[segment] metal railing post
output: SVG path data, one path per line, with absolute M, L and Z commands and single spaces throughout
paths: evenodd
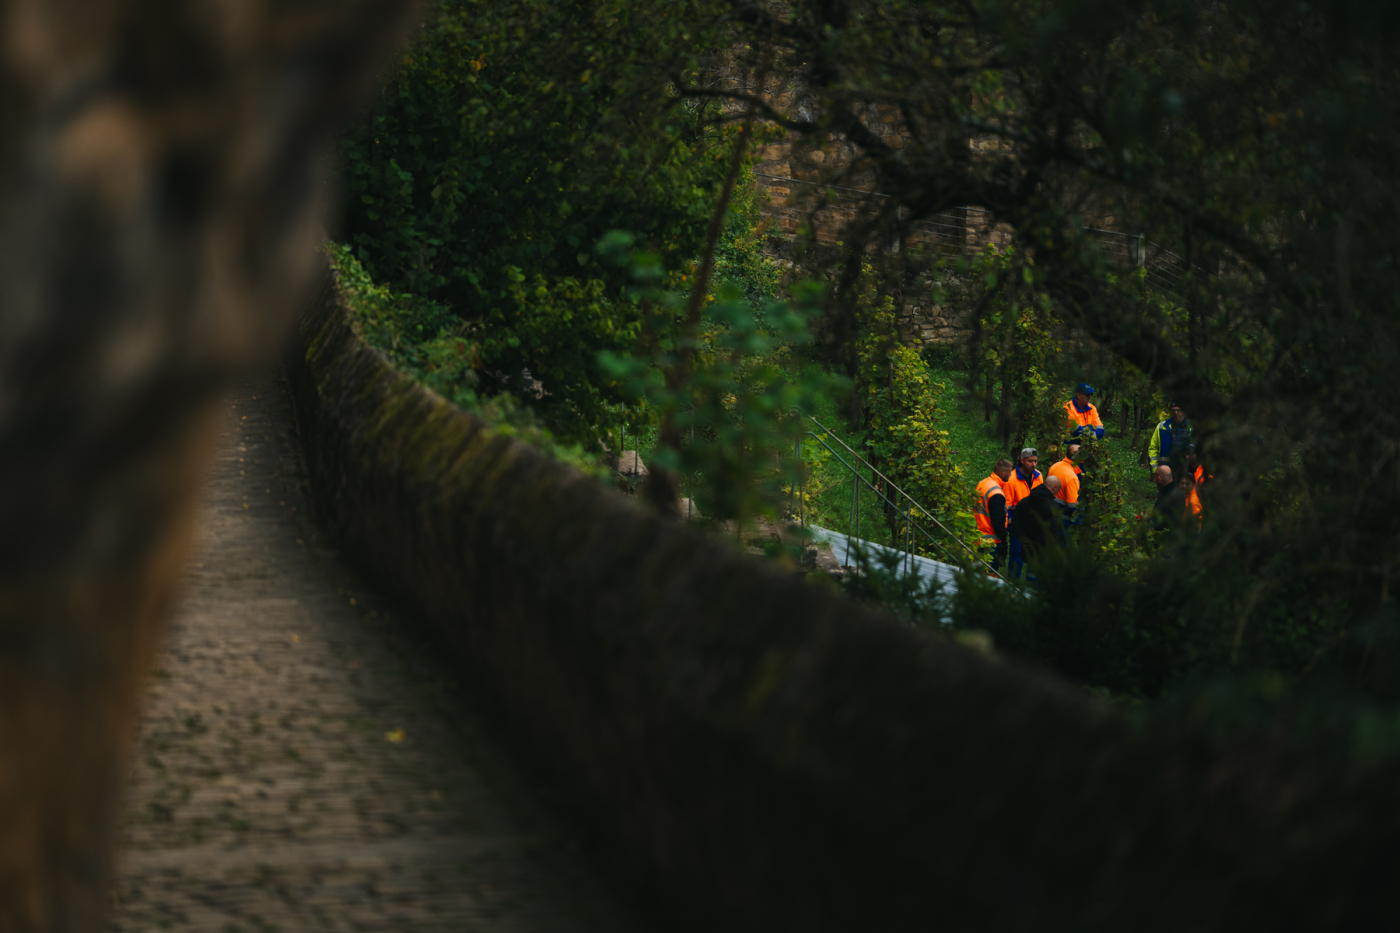
M 992 568 L 987 560 L 949 530 L 940 520 L 893 483 L 890 479 L 859 456 L 852 448 L 809 415 L 803 413 L 823 435 L 810 432 L 805 432 L 824 447 L 861 482 L 865 483 L 897 516 L 900 501 L 904 502 L 909 516 L 910 526 L 908 537 L 912 548 L 913 529 L 912 512 L 916 508 L 950 539 L 952 543 L 967 553 L 971 559 L 984 565 L 992 576 L 1001 579 L 1002 575 Z M 936 547 L 954 560 L 959 560 L 926 529 L 918 528 L 920 532 Z M 855 465 L 849 463 L 822 438 L 829 436 L 852 456 Z M 874 484 L 874 477 L 888 485 L 893 499 L 885 495 Z M 872 473 L 872 481 L 866 481 L 858 473 L 861 465 L 869 467 Z M 898 535 L 894 533 L 891 540 L 891 546 L 898 550 Z M 857 525 L 860 520 L 860 512 L 857 508 Z
M 693 514 L 693 500 L 694 496 L 693 481 L 693 470 L 687 472 L 687 522 L 689 522 Z M 693 403 L 690 407 L 691 416 L 690 437 L 690 447 L 693 457 L 694 437 L 695 407 Z M 738 525 L 738 519 L 736 516 L 736 529 Z
M 859 476 L 853 471 L 852 480 L 852 504 L 847 526 L 848 536 L 852 528 L 856 528 L 855 537 L 859 537 L 859 507 L 858 502 Z M 849 556 L 850 548 L 848 543 L 846 550 L 843 566 L 849 567 Z
M 913 570 L 913 530 L 912 505 L 908 507 L 906 518 L 906 552 L 907 556 L 906 569 L 906 574 L 912 574 Z
M 794 452 L 796 468 L 796 473 L 793 484 L 794 495 L 796 499 L 796 507 L 793 511 L 797 512 L 800 527 L 805 527 L 805 522 L 803 517 L 802 488 L 802 468 L 801 447 L 802 443 L 801 422 L 802 414 L 798 413 L 798 431 L 796 439 Z

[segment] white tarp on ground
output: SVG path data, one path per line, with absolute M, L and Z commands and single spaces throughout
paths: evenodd
M 860 539 L 853 539 L 841 533 L 813 525 L 806 526 L 817 542 L 829 543 L 836 558 L 843 565 L 856 566 L 855 552 L 857 548 L 864 549 L 869 555 L 884 554 L 897 556 L 901 560 L 900 569 L 909 568 L 912 560 L 912 569 L 924 580 L 936 580 L 941 584 L 944 593 L 950 594 L 956 591 L 958 578 L 962 572 L 958 567 L 916 555 L 912 557 L 903 551 Z

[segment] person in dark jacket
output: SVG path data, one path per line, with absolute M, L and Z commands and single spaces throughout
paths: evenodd
M 1175 528 L 1180 521 L 1185 509 L 1185 494 L 1173 477 L 1171 466 L 1163 465 L 1154 470 L 1153 479 L 1158 488 L 1157 498 L 1154 502 L 1151 521 L 1153 529 L 1159 531 Z
M 1022 560 L 1033 563 L 1040 553 L 1050 544 L 1064 545 L 1063 522 L 1068 506 L 1057 497 L 1061 480 L 1051 475 L 1043 484 L 1034 488 L 1026 499 L 1019 503 L 1014 514 L 1015 532 L 1021 543 Z

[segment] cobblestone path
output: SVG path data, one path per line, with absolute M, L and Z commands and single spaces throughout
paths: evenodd
M 130 777 L 124 844 L 118 867 L 112 930 L 291 931 L 568 931 L 637 929 L 588 868 L 589 847 L 537 802 L 545 791 L 525 780 L 488 740 L 427 637 L 378 606 L 315 535 L 303 496 L 285 387 L 272 378 L 248 386 L 233 399 L 201 513 L 200 539 L 160 665 L 154 672 Z

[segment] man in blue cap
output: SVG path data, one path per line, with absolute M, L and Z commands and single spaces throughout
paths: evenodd
M 1093 430 L 1099 440 L 1104 437 L 1104 427 L 1096 408 L 1088 399 L 1096 391 L 1088 383 L 1081 383 L 1076 388 L 1076 395 L 1064 406 L 1071 430 L 1071 436 L 1078 436 L 1088 429 Z

